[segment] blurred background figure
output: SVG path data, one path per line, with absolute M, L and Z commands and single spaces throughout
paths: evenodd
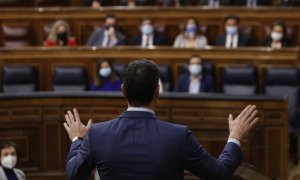
M 117 24 L 117 20 L 116 16 L 112 14 L 108 14 L 105 19 L 105 23 L 103 28 L 99 28 L 95 30 L 91 36 L 89 38 L 87 44 L 89 46 L 94 46 L 111 47 L 119 45 L 124 45 L 125 41 L 125 36 L 120 32 L 118 27 Z
M 173 45 L 174 47 L 181 48 L 201 48 L 205 47 L 208 43 L 207 42 L 207 38 L 199 33 L 199 26 L 198 21 L 194 18 L 189 18 L 184 26 L 184 29 L 182 33 L 177 36 Z
M 272 4 L 272 0 L 236 0 L 235 3 L 236 1 L 236 5 L 241 6 L 253 7 L 260 6 L 271 6 Z
M 224 46 L 228 48 L 236 48 L 240 46 L 248 46 L 251 44 L 250 41 L 250 37 L 245 36 L 239 32 L 239 25 L 240 21 L 239 17 L 238 17 L 234 15 L 230 15 L 225 18 L 224 23 L 225 33 L 223 34 L 218 35 L 217 39 L 216 40 L 216 46 Z
M 71 36 L 71 32 L 69 24 L 65 21 L 61 20 L 57 20 L 52 26 L 50 34 L 48 35 L 47 39 L 44 43 L 45 46 L 76 46 L 77 44 L 75 38 Z
M 23 171 L 19 169 L 15 168 L 15 167 L 17 163 L 17 156 L 16 147 L 15 143 L 11 142 L 5 142 L 0 145 L 1 157 L 0 177 L 1 180 L 26 180 L 25 175 Z
M 124 6 L 132 7 L 139 6 L 145 6 L 154 5 L 155 3 L 155 1 L 153 0 L 119 0 L 119 4 L 117 5 Z
M 198 5 L 205 6 L 216 7 L 229 5 L 229 4 L 228 0 L 199 0 L 198 3 Z
M 121 89 L 121 85 L 122 81 L 121 81 L 120 77 L 118 77 L 114 70 L 112 63 L 108 60 L 101 60 L 97 66 L 96 71 L 96 77 L 94 82 L 92 85 L 91 90 L 94 91 L 120 91 Z
M 264 44 L 264 46 L 273 48 L 278 49 L 285 47 L 287 47 L 291 46 L 291 42 L 287 36 L 287 32 L 285 22 L 281 20 L 279 20 L 274 22 L 271 28 L 271 31 L 269 35 Z
M 162 34 L 156 31 L 155 30 L 152 19 L 149 17 L 144 17 L 141 21 L 140 30 L 140 34 L 132 38 L 132 45 L 142 46 L 143 47 L 147 47 L 163 45 L 167 45 L 168 43 L 168 41 L 166 37 Z
M 87 6 L 92 8 L 97 9 L 104 6 L 110 6 L 112 5 L 109 0 L 86 0 L 83 2 L 83 6 Z
M 198 55 L 193 55 L 190 59 L 189 61 L 188 72 L 181 75 L 177 81 L 175 89 L 175 92 L 187 92 L 192 94 L 196 94 L 202 92 L 215 92 L 215 85 L 213 77 L 203 74 L 203 70 L 202 61 L 201 57 L 197 56 Z

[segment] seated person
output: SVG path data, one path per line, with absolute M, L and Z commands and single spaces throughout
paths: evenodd
M 225 31 L 227 31 L 223 34 L 218 35 L 217 39 L 216 40 L 216 46 L 224 46 L 228 48 L 236 48 L 240 46 L 249 46 L 250 44 L 250 38 L 242 35 L 239 31 L 239 21 L 240 21 L 238 17 L 233 15 L 229 15 L 231 16 L 227 16 L 224 21 L 225 23 Z
M 119 0 L 119 1 L 118 5 L 122 6 L 126 6 L 133 7 L 137 6 L 150 5 L 154 5 L 154 2 L 156 1 L 151 0 L 153 1 L 149 0 Z
M 182 74 L 179 78 L 176 84 L 175 91 L 178 92 L 187 92 L 193 94 L 199 93 L 202 92 L 215 92 L 215 85 L 213 77 L 206 75 L 201 72 L 203 71 L 202 64 L 202 58 L 196 55 L 194 55 L 190 58 L 189 65 L 189 73 Z
M 284 6 L 296 6 L 294 7 L 300 6 L 300 0 L 283 0 L 279 1 L 280 4 Z
M 66 21 L 61 20 L 57 20 L 52 26 L 51 32 L 50 33 L 47 38 L 47 39 L 44 43 L 45 46 L 76 46 L 77 44 L 75 38 L 71 36 L 70 26 L 69 25 Z
M 216 7 L 229 5 L 229 1 L 227 0 L 198 0 L 198 5 L 205 6 Z
M 111 1 L 105 0 L 84 0 L 83 5 L 84 6 L 93 7 L 91 8 L 97 9 L 104 6 L 109 6 L 113 5 L 109 2 Z
M 287 37 L 286 26 L 284 22 L 285 21 L 275 21 L 272 26 L 271 28 L 271 32 L 269 36 L 265 42 L 264 41 L 264 46 L 273 48 L 278 49 L 282 48 L 283 47 L 287 47 L 291 46 L 291 42 L 290 41 Z
M 92 91 L 121 91 L 121 80 L 116 74 L 114 70 L 111 62 L 107 60 L 103 60 L 97 65 L 96 78 L 91 88 Z
M 184 27 L 184 31 L 179 35 L 177 36 L 173 45 L 174 47 L 179 48 L 202 48 L 206 46 L 207 44 L 207 38 L 204 36 L 199 34 L 199 26 L 197 20 L 193 18 L 189 18 L 191 19 L 188 19 Z
M 103 28 L 96 29 L 93 33 L 89 38 L 87 44 L 89 46 L 96 46 L 109 47 L 121 45 L 124 45 L 125 41 L 125 36 L 120 32 L 118 27 L 117 24 L 117 19 L 115 15 L 110 14 L 108 15 L 107 15 L 105 19 L 105 23 Z
M 159 2 L 165 6 L 175 5 L 176 6 L 190 6 L 195 4 L 195 2 L 199 5 L 203 6 L 207 6 L 216 7 L 229 5 L 229 1 L 227 0 L 158 0 Z
M 5 142 L 0 145 L 1 157 L 0 175 L 0 179 L 3 180 L 25 180 L 26 178 L 24 173 L 22 170 L 15 168 L 17 162 L 17 158 L 16 147 L 15 143 L 11 142 Z
M 144 47 L 148 47 L 162 45 L 167 45 L 168 43 L 167 39 L 160 33 L 155 31 L 154 28 L 153 23 L 151 18 L 147 17 L 146 17 L 142 19 L 140 29 L 141 33 L 133 38 L 132 41 L 132 45 L 138 45 Z
M 236 0 L 235 3 L 236 5 L 241 6 L 255 7 L 258 6 L 271 6 L 272 4 L 272 0 Z

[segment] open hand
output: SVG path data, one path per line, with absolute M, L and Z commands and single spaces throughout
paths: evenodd
M 69 136 L 70 140 L 71 140 L 75 137 L 79 137 L 83 138 L 87 132 L 90 128 L 92 124 L 92 119 L 89 120 L 87 125 L 85 126 L 81 121 L 78 113 L 76 109 L 74 107 L 73 112 L 73 113 L 70 111 L 69 110 L 65 116 L 66 121 L 64 124 L 64 126 Z M 73 114 L 74 112 L 74 116 Z
M 258 112 L 255 105 L 249 105 L 233 120 L 232 114 L 230 114 L 228 119 L 229 123 L 229 129 L 230 133 L 229 138 L 231 138 L 236 139 L 240 141 L 247 136 L 250 130 L 259 120 L 256 116 Z

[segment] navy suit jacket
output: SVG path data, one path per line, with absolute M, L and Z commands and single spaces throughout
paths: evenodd
M 208 75 L 203 75 L 201 79 L 200 80 L 200 87 L 199 92 L 215 92 L 215 85 L 213 77 L 212 77 Z M 175 92 L 187 92 L 189 91 L 190 79 L 190 74 L 188 73 L 184 73 L 186 74 L 181 75 L 178 80 L 175 88 Z
M 156 46 L 164 45 L 168 45 L 168 41 L 167 38 L 165 38 L 162 34 L 155 32 L 153 36 L 153 45 Z M 134 45 L 142 45 L 142 34 L 140 34 L 132 38 L 132 40 L 131 44 Z
M 251 44 L 251 39 L 250 41 L 249 37 L 243 36 L 240 32 L 238 39 L 238 46 L 250 46 Z M 216 40 L 216 46 L 225 46 L 226 42 L 226 34 L 227 33 L 223 34 L 218 35 L 218 36 Z
M 105 29 L 103 28 L 99 28 L 98 30 L 97 28 L 89 38 L 87 44 L 89 46 L 101 46 L 103 42 L 105 34 Z M 117 45 L 124 45 L 125 43 L 125 36 L 121 33 L 118 31 L 116 31 L 116 36 L 118 40 L 116 44 Z
M 272 1 L 270 0 L 257 0 L 257 6 L 265 6 L 272 5 Z M 247 0 L 236 0 L 236 5 L 241 6 L 243 6 L 247 5 Z
M 184 168 L 196 175 L 205 179 L 229 179 L 242 161 L 242 154 L 239 146 L 231 142 L 227 143 L 218 159 L 210 155 L 198 142 L 192 133 L 186 126 L 178 125 L 158 120 L 156 116 L 150 112 L 132 111 L 126 111 L 117 118 L 110 121 L 94 124 L 86 135 L 83 140 L 77 140 L 73 142 L 67 159 L 67 165 L 66 169 L 67 179 L 76 180 L 86 180 L 90 174 L 92 169 L 96 166 L 101 180 L 183 180 L 184 172 Z

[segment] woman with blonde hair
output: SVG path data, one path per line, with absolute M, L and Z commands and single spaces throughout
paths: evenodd
M 199 33 L 199 25 L 197 19 L 193 18 L 189 18 L 186 22 L 182 33 L 177 36 L 174 42 L 173 46 L 177 48 L 202 48 L 206 46 L 207 46 L 207 38 L 203 35 Z
M 69 24 L 66 21 L 62 20 L 57 20 L 52 26 L 50 34 L 48 36 L 46 41 L 45 42 L 45 46 L 75 46 L 77 45 L 76 41 L 74 37 L 71 37 L 71 33 Z

